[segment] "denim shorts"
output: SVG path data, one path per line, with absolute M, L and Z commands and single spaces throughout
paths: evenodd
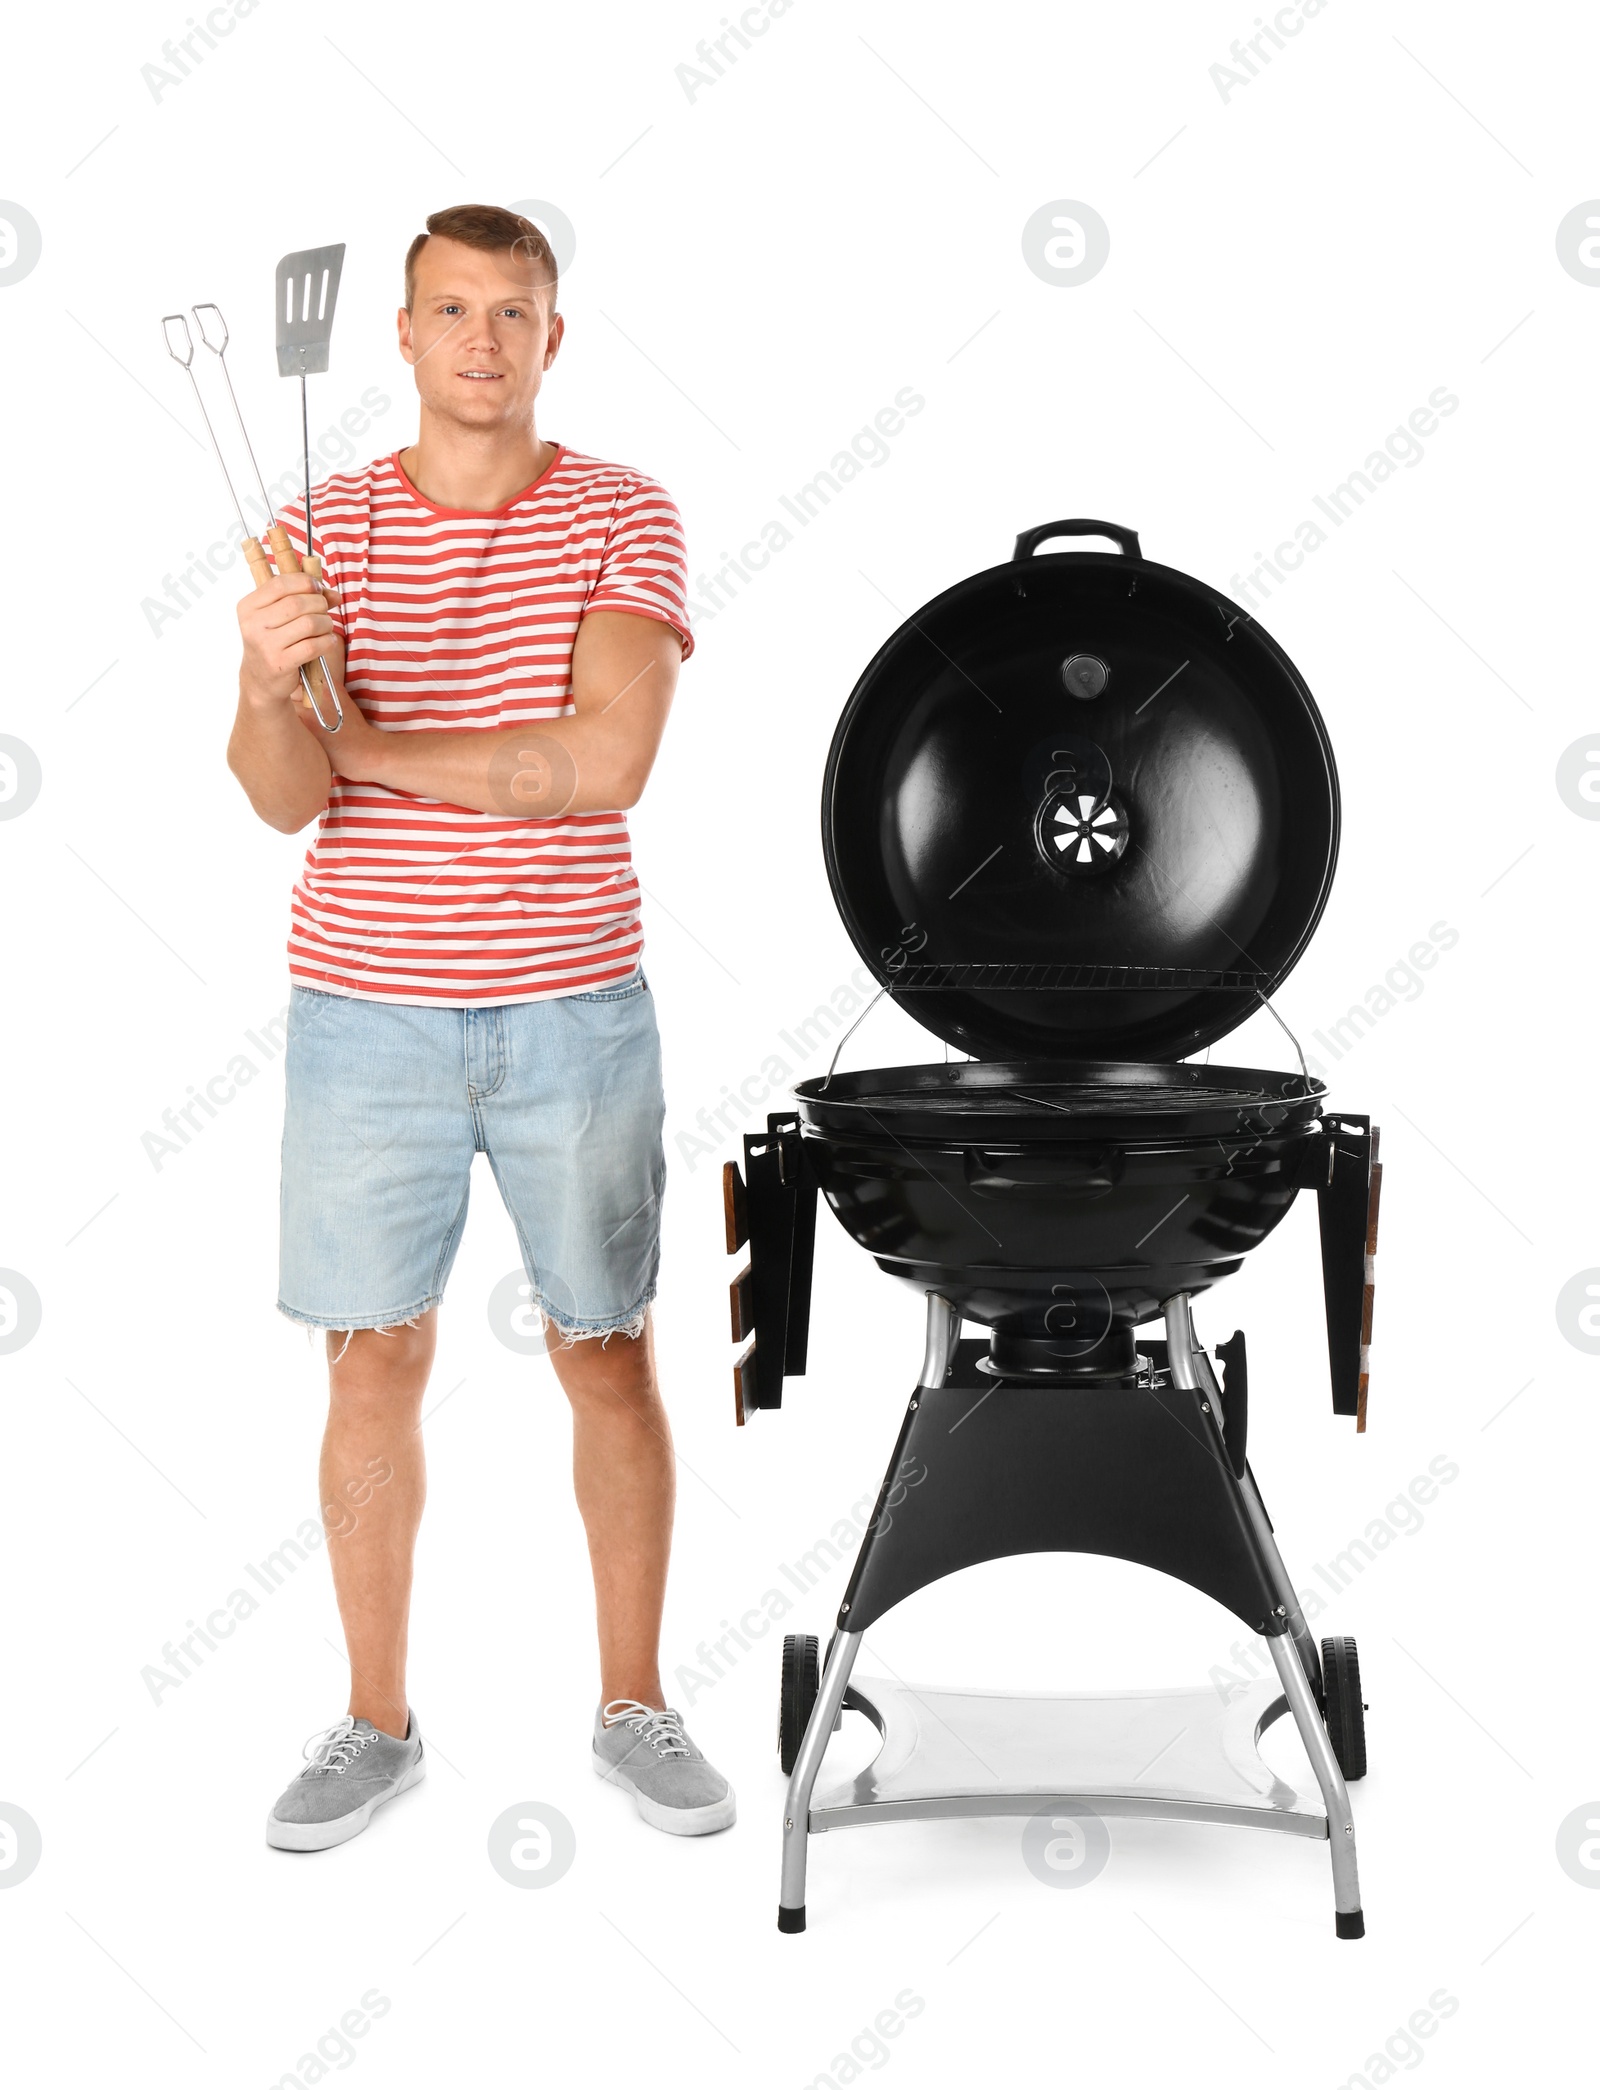
M 534 1302 L 567 1338 L 638 1332 L 656 1284 L 664 1167 L 661 1058 L 653 1001 L 641 971 L 598 991 L 521 1004 L 413 1008 L 292 987 L 286 1055 L 286 1109 L 282 1164 L 279 1308 L 297 1323 L 338 1330 L 395 1326 L 432 1308 L 442 1297 L 466 1219 L 473 1156 L 485 1153 L 516 1231 Z

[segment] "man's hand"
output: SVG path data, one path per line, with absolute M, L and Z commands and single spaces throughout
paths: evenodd
M 237 614 L 244 648 L 241 669 L 241 696 L 256 703 L 273 704 L 298 700 L 302 712 L 309 711 L 299 671 L 323 657 L 343 697 L 344 648 L 328 611 L 335 592 L 327 581 L 319 582 L 303 571 L 270 577 L 240 601 Z M 313 684 L 320 689 L 320 677 L 312 674 Z
M 243 645 L 238 708 L 227 758 L 259 817 L 279 832 L 294 833 L 318 816 L 326 805 L 332 772 L 328 756 L 314 742 L 320 735 L 300 678 L 301 668 L 306 668 L 326 708 L 320 673 L 311 663 L 323 658 L 341 698 L 347 730 L 356 722 L 366 728 L 357 706 L 343 692 L 344 650 L 328 612 L 335 591 L 302 571 L 269 577 L 242 599 L 237 610 Z

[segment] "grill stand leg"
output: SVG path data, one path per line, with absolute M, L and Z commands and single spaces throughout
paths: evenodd
M 805 1930 L 805 1900 L 810 1806 L 814 1786 L 839 1713 L 862 1636 L 841 1630 L 833 1641 L 818 1693 L 789 1782 L 786 1796 L 778 1929 L 789 1934 Z
M 925 1351 L 920 1381 L 922 1387 L 940 1387 L 948 1375 L 961 1329 L 961 1320 L 952 1303 L 934 1291 L 926 1296 Z
M 1260 1545 L 1266 1557 L 1287 1617 L 1289 1634 L 1295 1646 L 1315 1700 L 1320 1701 L 1324 1692 L 1318 1646 L 1306 1623 L 1298 1597 L 1280 1553 L 1252 1472 L 1247 1467 L 1241 1486 L 1242 1496 Z
M 804 1931 L 810 1801 L 827 1745 L 836 1726 L 862 1634 L 839 1630 L 831 1644 L 815 1704 L 787 1787 L 778 1927 L 784 1933 Z M 932 1291 L 927 1295 L 926 1342 L 920 1386 L 942 1386 L 950 1368 L 962 1322 L 951 1302 Z
M 1323 1691 L 1319 1650 L 1305 1620 L 1298 1596 L 1276 1543 L 1272 1526 L 1248 1463 L 1240 1484 L 1241 1496 L 1276 1589 L 1283 1612 L 1315 1699 L 1320 1703 Z M 1188 1364 L 1174 1367 L 1179 1383 L 1198 1383 L 1207 1391 L 1219 1418 L 1223 1415 L 1223 1392 L 1210 1358 L 1194 1333 L 1187 1294 L 1179 1294 L 1164 1304 L 1170 1359 L 1183 1355 Z
M 1327 1814 L 1334 1887 L 1337 1937 L 1354 1940 L 1365 1935 L 1360 1897 L 1354 1827 L 1347 1788 L 1301 1662 L 1287 1634 L 1277 1634 L 1267 1640 L 1290 1709 L 1317 1780 Z

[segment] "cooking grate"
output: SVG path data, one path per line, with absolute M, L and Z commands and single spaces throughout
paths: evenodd
M 939 990 L 1028 990 L 1173 991 L 1214 990 L 1265 994 L 1277 983 L 1266 972 L 1141 965 L 1027 963 L 1018 961 L 988 963 L 954 961 L 907 963 L 891 971 L 891 992 Z
M 986 1083 L 947 1089 L 906 1088 L 831 1099 L 837 1104 L 856 1103 L 869 1110 L 901 1105 L 932 1114 L 970 1117 L 976 1110 L 1002 1114 L 1014 1105 L 1074 1115 L 1169 1115 L 1206 1107 L 1245 1108 L 1283 1101 L 1279 1090 L 1262 1086 L 1160 1085 L 1105 1082 L 1035 1083 L 1025 1090 Z

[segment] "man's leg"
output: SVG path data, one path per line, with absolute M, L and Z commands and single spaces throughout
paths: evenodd
M 411 1324 L 383 1330 L 334 1331 L 329 1334 L 330 1404 L 320 1463 L 320 1491 L 332 1573 L 351 1666 L 349 1713 L 398 1739 L 407 1734 L 406 1651 L 414 1547 L 425 1495 L 425 1468 L 419 1415 L 435 1351 L 437 1312 L 430 1309 Z
M 602 1685 L 591 1750 L 596 1773 L 630 1792 L 643 1819 L 670 1834 L 698 1835 L 728 1827 L 737 1812 L 731 1787 L 686 1734 L 679 1714 L 663 1704 L 658 1647 L 676 1490 L 671 1432 L 658 1390 L 648 1311 L 658 1268 L 660 1205 L 665 1176 L 660 1048 L 651 998 L 641 973 L 616 986 L 497 1010 L 491 1073 L 478 1102 L 491 1167 L 517 1228 L 531 1295 L 546 1315 L 551 1363 L 573 1409 L 575 1494 L 587 1531 L 595 1591 Z M 560 1326 L 615 1331 L 560 1339 Z M 614 1332 L 638 1324 L 638 1337 Z
M 648 1316 L 640 1337 L 580 1338 L 569 1345 L 553 1344 L 549 1354 L 574 1412 L 574 1489 L 585 1522 L 594 1579 L 602 1674 L 601 1710 L 596 1719 L 592 1751 L 595 1772 L 630 1793 L 643 1820 L 665 1833 L 694 1836 L 726 1829 L 737 1819 L 732 1786 L 692 1742 L 677 1711 L 666 1709 L 659 1676 L 658 1649 L 675 1495 L 675 1465 L 668 1423 L 656 1383 L 652 1333 Z
M 658 1649 L 675 1500 L 675 1466 L 669 1422 L 657 1387 L 652 1332 L 648 1317 L 640 1337 L 585 1338 L 563 1346 L 552 1327 L 549 1356 L 572 1408 L 574 1489 L 586 1530 L 594 1582 L 602 1678 L 601 1703 L 627 1699 L 655 1708 L 665 1704 L 658 1667 Z

